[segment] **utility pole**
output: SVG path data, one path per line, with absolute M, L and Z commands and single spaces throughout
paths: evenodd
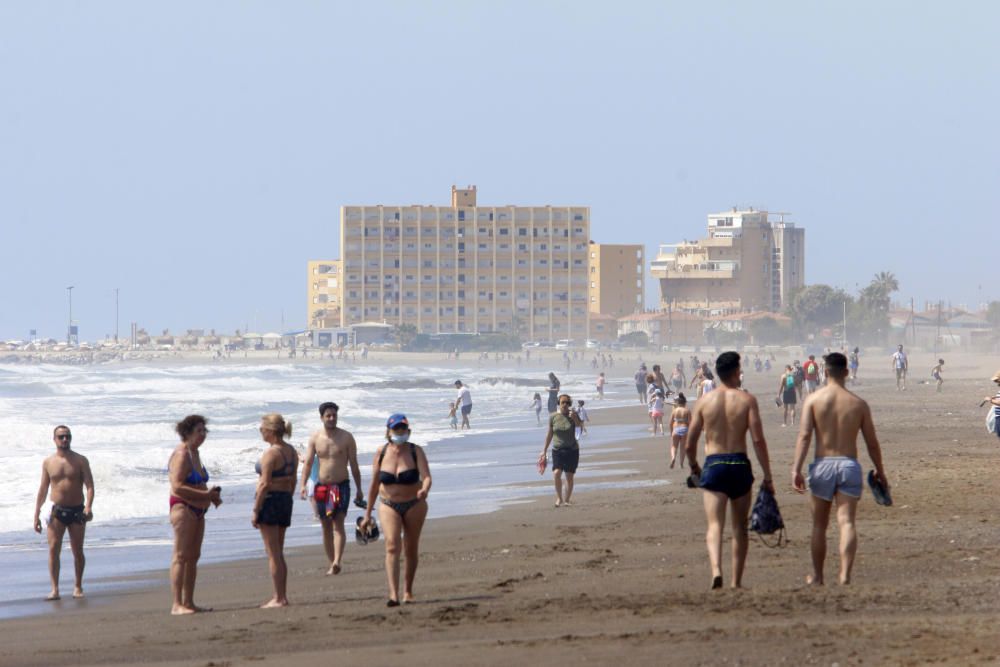
M 912 344 L 916 346 L 915 316 L 914 311 L 914 300 L 911 296 L 911 317 L 910 322 L 911 324 Z
M 68 316 L 67 339 L 67 345 L 71 345 L 72 333 L 72 324 L 73 320 L 72 315 L 72 291 L 74 288 L 74 286 L 69 286 L 66 288 L 68 292 L 69 311 Z
M 115 287 L 115 304 L 116 308 L 115 323 L 115 329 L 114 340 L 117 345 L 119 338 L 119 288 Z

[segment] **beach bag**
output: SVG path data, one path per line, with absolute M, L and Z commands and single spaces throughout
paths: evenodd
M 779 547 L 788 543 L 785 534 L 785 527 L 774 495 L 762 486 L 759 491 L 751 512 L 749 529 L 758 534 L 762 543 L 769 547 Z M 764 539 L 763 535 L 772 535 L 777 533 L 777 540 L 774 544 L 770 544 Z
M 998 432 L 997 407 L 991 405 L 991 407 L 987 414 L 985 422 L 987 433 L 1000 437 L 1000 432 Z

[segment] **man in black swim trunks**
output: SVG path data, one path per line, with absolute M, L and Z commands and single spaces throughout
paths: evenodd
M 59 600 L 60 554 L 64 535 L 68 528 L 75 565 L 74 598 L 83 598 L 82 580 L 85 563 L 83 550 L 86 522 L 92 519 L 91 509 L 94 497 L 94 484 L 89 463 L 85 457 L 70 450 L 72 435 L 68 426 L 60 425 L 55 428 L 53 440 L 57 451 L 43 461 L 41 481 L 37 496 L 34 517 L 34 530 L 41 534 L 42 528 L 40 517 L 41 507 L 48 495 L 53 504 L 52 511 L 48 521 L 49 564 L 51 589 L 48 600 Z M 84 488 L 86 488 L 86 500 L 84 500 Z
M 764 473 L 763 488 L 774 491 L 767 447 L 757 402 L 754 396 L 740 388 L 740 355 L 735 352 L 725 352 L 717 358 L 715 366 L 721 386 L 702 396 L 695 404 L 688 433 L 687 454 L 692 475 L 699 475 L 708 527 L 706 537 L 714 589 L 722 587 L 721 560 L 723 529 L 728 504 L 732 506 L 731 521 L 733 536 L 733 588 L 740 588 L 748 547 L 747 520 L 752 500 L 751 493 L 754 479 L 750 462 L 747 456 L 746 435 L 749 430 L 757 459 Z M 705 449 L 706 457 L 704 470 L 697 464 L 697 443 L 703 431 L 706 439 Z

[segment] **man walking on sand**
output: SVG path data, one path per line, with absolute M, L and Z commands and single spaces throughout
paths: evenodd
M 364 507 L 364 501 L 355 439 L 351 433 L 337 426 L 339 408 L 335 403 L 326 402 L 318 406 L 324 428 L 313 433 L 309 440 L 304 470 L 311 470 L 315 456 L 319 461 L 319 470 L 313 493 L 316 508 L 321 524 L 324 547 L 330 564 L 326 575 L 340 574 L 346 539 L 344 524 L 351 496 L 348 465 L 358 494 L 355 504 Z M 302 475 L 300 496 L 306 498 L 308 475 Z
M 903 350 L 903 345 L 899 344 L 897 350 L 892 356 L 892 363 L 896 376 L 896 383 L 897 391 L 906 391 L 906 377 L 908 369 L 908 360 L 906 355 Z
M 740 389 L 740 354 L 731 351 L 720 354 L 715 364 L 720 386 L 703 396 L 695 404 L 688 433 L 687 454 L 692 475 L 699 475 L 707 522 L 706 540 L 712 575 L 712 590 L 723 586 L 721 562 L 723 531 L 728 504 L 732 507 L 731 524 L 733 533 L 732 562 L 732 588 L 740 588 L 748 547 L 747 520 L 751 503 L 751 494 L 754 478 L 747 454 L 746 435 L 749 430 L 757 459 L 764 473 L 763 488 L 774 491 L 767 447 L 757 402 L 754 396 Z M 705 435 L 705 470 L 697 464 L 697 444 L 703 430 Z
M 815 459 L 809 467 L 808 485 L 811 495 L 813 522 L 811 545 L 813 572 L 806 582 L 818 586 L 824 583 L 823 570 L 826 551 L 826 534 L 834 498 L 837 505 L 837 519 L 840 529 L 840 584 L 849 584 L 857 546 L 855 522 L 856 509 L 862 490 L 862 469 L 857 460 L 857 438 L 859 431 L 863 436 L 879 482 L 889 488 L 870 410 L 866 402 L 845 388 L 848 371 L 847 359 L 842 353 L 831 353 L 825 357 L 827 385 L 810 396 L 803 406 L 801 424 L 792 471 L 792 485 L 797 492 L 805 494 L 806 482 L 801 472 L 813 432 L 816 434 Z
M 457 390 L 457 395 L 455 404 L 460 410 L 462 418 L 461 429 L 471 429 L 469 419 L 472 409 L 472 402 L 470 390 L 459 380 L 457 380 L 453 383 Z
M 82 585 L 85 562 L 83 547 L 86 523 L 92 519 L 92 507 L 94 496 L 94 483 L 89 463 L 86 457 L 71 451 L 72 434 L 67 426 L 62 425 L 55 427 L 53 440 L 56 446 L 56 452 L 44 460 L 34 515 L 34 530 L 41 534 L 40 509 L 48 495 L 53 504 L 48 522 L 47 533 L 49 548 L 49 563 L 51 591 L 46 600 L 59 600 L 60 554 L 64 535 L 68 528 L 75 567 L 75 581 L 73 597 L 81 599 L 84 595 Z

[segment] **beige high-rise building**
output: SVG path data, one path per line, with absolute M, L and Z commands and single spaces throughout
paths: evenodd
M 585 340 L 589 322 L 588 242 L 590 234 L 589 206 L 478 206 L 475 186 L 463 189 L 452 187 L 451 206 L 417 205 L 401 206 L 373 205 L 341 207 L 342 291 L 340 327 L 365 322 L 408 323 L 423 333 L 518 332 L 524 340 L 554 341 L 561 339 Z
M 780 311 L 793 291 L 804 284 L 804 230 L 783 219 L 786 213 L 774 214 L 779 219 L 772 222 L 767 211 L 739 210 L 734 207 L 731 211 L 708 215 L 708 237 L 700 240 L 661 245 L 657 257 L 651 264 L 651 272 L 660 282 L 661 304 L 663 308 L 711 316 L 749 311 Z
M 632 314 L 644 308 L 644 283 L 645 251 L 643 245 L 600 244 L 591 242 L 589 246 L 589 306 L 592 313 L 601 313 L 619 317 Z
M 308 308 L 308 328 L 334 328 L 340 326 L 341 312 L 341 262 L 337 260 L 316 260 L 308 262 Z

